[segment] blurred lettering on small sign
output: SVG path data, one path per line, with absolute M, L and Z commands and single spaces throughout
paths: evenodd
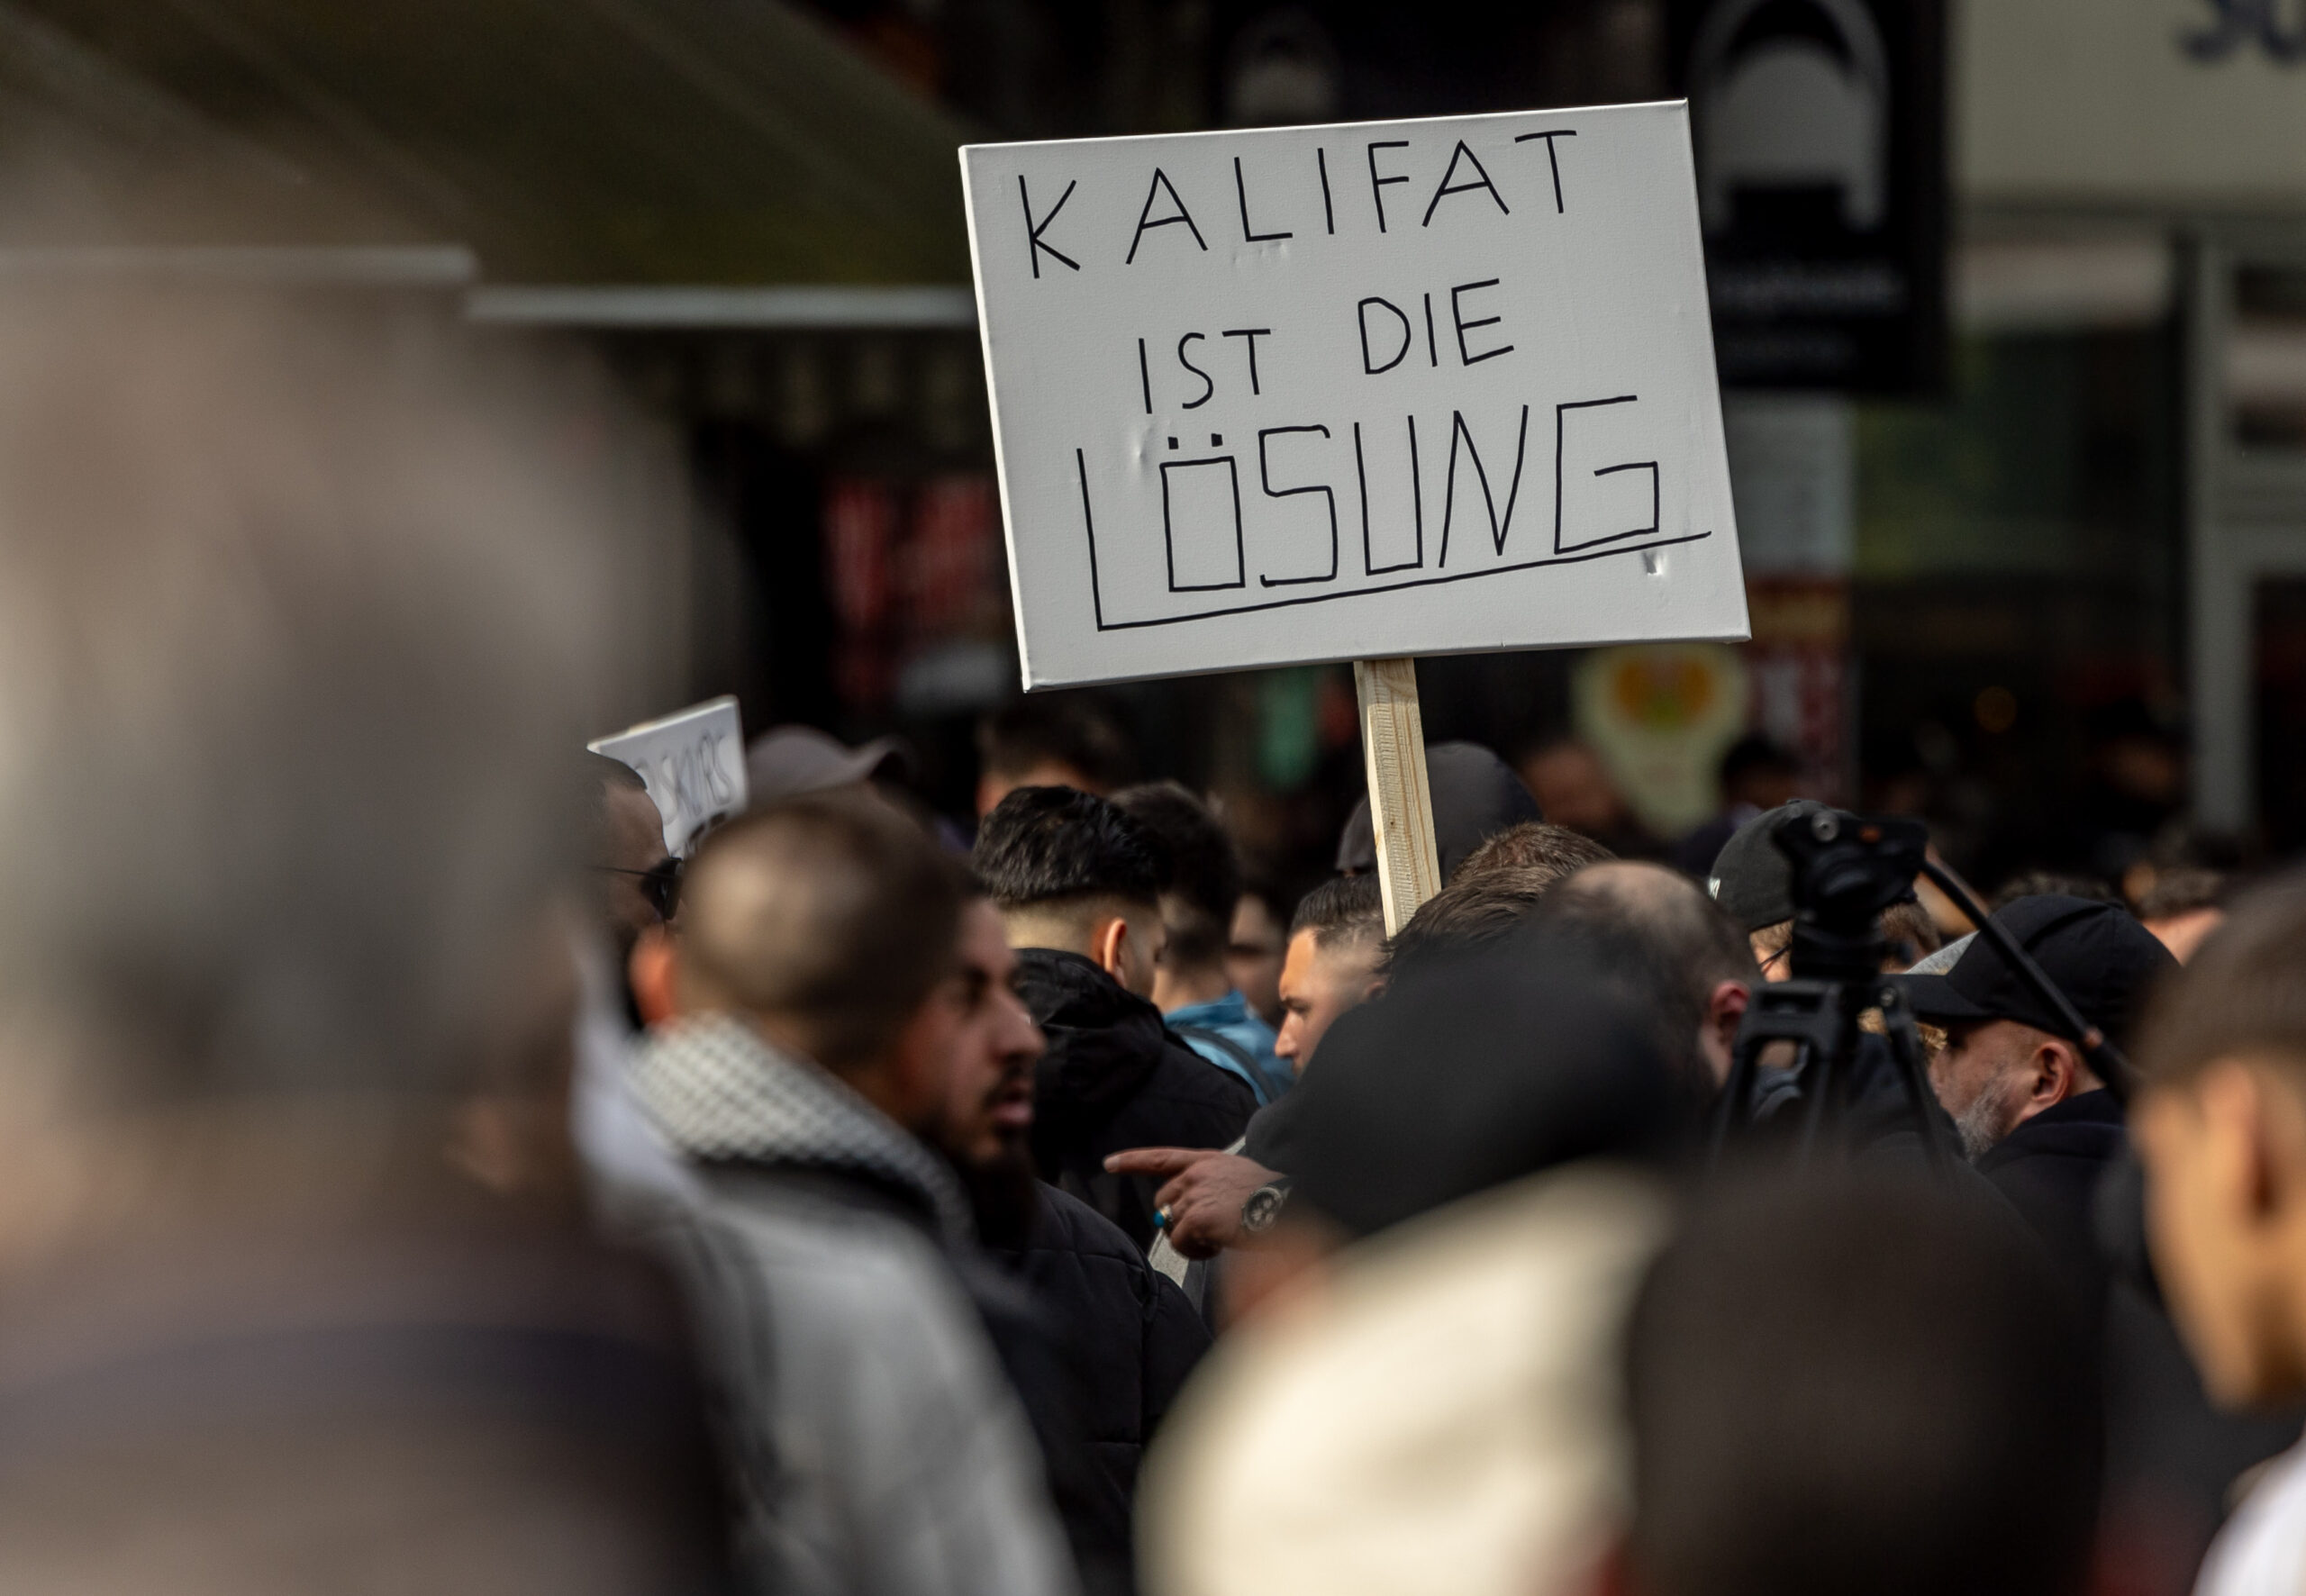
M 724 695 L 588 743 L 588 750 L 619 760 L 640 775 L 663 819 L 666 848 L 679 855 L 712 821 L 743 811 L 748 798 L 743 742 L 737 699 Z
M 1743 639 L 1747 621 L 1713 358 L 1687 117 L 1679 103 L 1376 123 L 975 147 L 961 151 L 1025 685 L 1037 687 L 1321 661 L 1650 640 Z

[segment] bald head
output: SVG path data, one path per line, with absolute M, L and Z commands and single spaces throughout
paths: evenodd
M 1656 1016 L 1661 1045 L 1695 1074 L 1721 1075 L 1728 1057 L 1722 1030 L 1732 1036 L 1744 1008 L 1743 994 L 1761 981 L 1750 948 L 1736 924 L 1693 882 L 1674 870 L 1647 863 L 1618 861 L 1586 866 L 1550 891 L 1538 913 L 1541 920 L 1604 949 L 1602 964 L 1628 984 L 1636 1010 Z M 1725 986 L 1739 992 L 1733 1004 L 1724 995 Z
M 1629 915 L 1661 921 L 1690 914 L 1697 905 L 1709 902 L 1702 890 L 1679 872 L 1652 863 L 1611 860 L 1582 868 L 1572 876 L 1563 891 L 1569 899 L 1611 904 Z
M 1760 975 L 1744 936 L 1702 890 L 1681 873 L 1652 863 L 1613 861 L 1583 868 L 1555 888 L 1548 902 L 1548 913 L 1614 924 L 1654 947 L 1663 965 L 1685 971 L 1690 982 L 1757 981 Z
M 683 891 L 681 995 L 689 1009 L 741 1013 L 761 1023 L 776 1038 L 840 1073 L 867 1063 L 889 1046 L 953 963 L 964 891 L 961 871 L 909 817 L 867 793 L 835 793 L 799 798 L 754 812 L 712 836 L 690 867 Z

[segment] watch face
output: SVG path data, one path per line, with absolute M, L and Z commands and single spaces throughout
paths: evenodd
M 1285 1190 L 1277 1186 L 1268 1185 L 1255 1192 L 1243 1205 L 1242 1220 L 1244 1229 L 1252 1233 L 1263 1232 L 1273 1224 L 1284 1206 L 1286 1194 Z

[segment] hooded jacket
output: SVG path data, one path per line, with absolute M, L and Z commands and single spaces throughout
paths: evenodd
M 1143 1147 L 1224 1147 L 1239 1137 L 1257 1103 L 1244 1083 L 1208 1062 L 1167 1029 L 1155 1006 L 1130 993 L 1086 958 L 1065 951 L 1019 949 L 1018 991 L 1049 1042 L 1036 1070 L 1032 1150 L 1042 1176 L 1118 1225 L 1141 1252 L 1151 1245 L 1158 1180 L 1106 1174 L 1102 1162 L 1111 1153 Z
M 2024 1121 L 1976 1161 L 1976 1166 L 2040 1236 L 2056 1263 L 2093 1295 L 2103 1289 L 2105 1269 L 2095 1238 L 2093 1213 L 2099 1181 L 2127 1145 L 2122 1111 L 2111 1092 L 2101 1088 L 2075 1095 Z
M 941 1160 L 824 1069 L 779 1053 L 740 1021 L 716 1017 L 682 1022 L 653 1039 L 638 1060 L 633 1085 L 661 1136 L 696 1168 L 698 1191 L 686 1207 L 666 1216 L 660 1240 L 692 1284 L 733 1477 L 736 1545 L 753 1588 L 784 1596 L 1072 1596 L 1075 1581 L 1034 1439 L 950 1256 L 968 1245 L 973 1225 L 958 1184 Z
M 1082 1354 L 1088 1397 L 1086 1418 L 1090 1446 L 1104 1481 L 1124 1510 L 1131 1497 L 1141 1455 L 1194 1367 L 1211 1345 L 1211 1335 L 1182 1292 L 1157 1271 L 1118 1228 L 1068 1194 L 1042 1183 L 1033 1233 L 1017 1247 L 993 1252 L 1030 1286 Z

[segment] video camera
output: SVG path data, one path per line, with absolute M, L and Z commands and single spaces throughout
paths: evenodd
M 1916 878 L 1928 878 L 1951 899 L 2079 1038 L 2098 1075 L 2126 1100 L 2132 1077 L 2127 1061 L 2100 1030 L 2083 1020 L 2065 996 L 1948 868 L 1929 857 L 1927 832 L 1920 821 L 1902 818 L 1866 819 L 1842 810 L 1800 810 L 1777 821 L 1770 839 L 1791 865 L 1790 895 L 1796 910 L 1789 957 L 1792 979 L 1756 989 L 1739 1032 L 1713 1131 L 1717 1156 L 1731 1133 L 1754 1124 L 1763 1054 L 1777 1043 L 1791 1044 L 1793 1089 L 1801 1112 L 1801 1155 L 1811 1156 L 1828 1120 L 1848 1111 L 1866 1040 L 1861 1016 L 1877 1010 L 1890 1068 L 1933 1165 L 1954 1157 L 1955 1145 L 1929 1086 L 1920 1039 L 1902 994 L 1882 973 L 1889 946 L 1878 925 L 1882 911 L 1911 895 Z

